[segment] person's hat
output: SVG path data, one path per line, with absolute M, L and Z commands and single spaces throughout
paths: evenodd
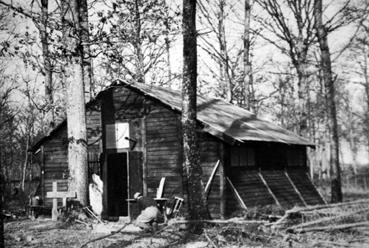
M 142 197 L 141 193 L 137 192 L 134 194 L 134 199 L 138 199 L 141 195 Z

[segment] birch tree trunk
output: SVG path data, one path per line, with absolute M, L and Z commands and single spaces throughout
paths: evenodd
M 252 84 L 253 84 L 252 77 L 251 65 L 250 56 L 250 30 L 251 8 L 251 0 L 245 0 L 244 21 L 244 31 L 243 38 L 244 52 L 243 56 L 244 84 L 244 103 L 246 108 L 250 111 L 254 111 L 255 109 L 253 105 L 254 103 L 253 99 Z
M 22 170 L 22 175 L 21 188 L 23 192 L 25 188 L 26 173 L 27 169 L 27 168 L 29 157 L 29 152 L 28 152 L 30 141 L 30 134 L 28 133 L 26 133 L 27 137 L 25 151 L 25 156 L 23 165 Z M 28 132 L 30 131 L 26 129 L 26 132 Z
M 93 79 L 92 61 L 90 45 L 89 32 L 88 9 L 87 0 L 81 0 L 80 3 L 80 16 L 81 36 L 81 40 L 83 48 L 83 73 L 85 96 L 85 101 L 88 102 L 93 96 L 94 98 L 95 89 Z
M 48 34 L 47 30 L 48 22 L 48 0 L 41 0 L 41 25 L 39 25 L 40 37 L 41 42 L 42 46 L 42 52 L 44 60 L 44 68 L 43 72 L 45 77 L 45 93 L 47 106 L 51 111 L 51 119 L 50 126 L 54 128 L 55 122 L 54 104 L 53 93 L 53 85 L 52 80 L 53 70 L 50 57 L 48 39 Z
M 165 46 L 167 58 L 167 64 L 168 82 L 171 82 L 172 80 L 171 62 L 170 61 L 170 42 L 169 35 L 170 29 L 168 20 L 169 16 L 168 10 L 166 10 L 166 18 L 164 22 L 165 28 L 166 28 L 165 41 Z
M 296 69 L 298 78 L 298 104 L 297 104 L 299 116 L 299 122 L 298 129 L 300 135 L 304 137 L 308 136 L 308 114 L 307 104 L 309 95 L 307 90 L 308 86 L 308 73 L 307 71 L 308 67 L 307 58 L 307 54 L 309 47 L 305 44 L 306 40 L 303 34 L 305 27 L 302 11 L 304 9 L 300 7 L 298 12 L 297 10 L 295 16 L 298 31 L 297 36 L 295 43 L 295 54 L 294 65 Z M 313 36 L 312 34 L 306 36 Z
M 314 23 L 319 44 L 321 55 L 321 69 L 323 73 L 323 77 L 328 96 L 329 124 L 331 127 L 331 138 L 332 142 L 330 147 L 331 151 L 331 161 L 330 165 L 331 179 L 331 202 L 341 202 L 342 200 L 341 175 L 341 171 L 339 159 L 339 139 L 338 132 L 337 113 L 335 99 L 335 94 L 336 96 L 334 81 L 332 74 L 331 61 L 329 48 L 327 38 L 327 32 L 326 28 L 323 23 L 322 17 L 323 13 L 322 8 L 322 0 L 315 0 L 314 5 L 314 11 L 315 23 Z
M 224 10 L 225 4 L 225 0 L 219 0 L 218 27 L 218 37 L 220 48 L 220 72 L 221 80 L 226 87 L 226 100 L 231 103 L 233 99 L 232 88 L 233 87 L 231 78 L 229 74 L 229 62 L 225 32 L 225 26 L 224 22 L 225 18 Z
M 352 156 L 352 168 L 354 175 L 357 175 L 358 171 L 358 162 L 357 160 L 358 146 L 356 143 L 355 138 L 354 127 L 355 129 L 353 122 L 350 122 L 348 128 L 348 137 L 349 145 Z M 349 106 L 346 110 L 348 115 L 349 120 L 354 120 L 353 111 Z
M 366 38 L 364 38 L 362 42 L 363 42 L 363 56 L 364 62 L 363 60 L 363 65 L 361 65 L 362 70 L 364 78 L 364 85 L 366 100 L 366 105 L 365 122 L 368 126 L 369 122 L 369 77 L 368 68 L 369 64 L 368 61 L 368 57 L 367 55 L 369 51 L 368 46 L 368 44 L 369 40 Z M 367 131 L 366 133 L 367 142 L 368 148 L 369 146 L 369 134 Z
M 63 35 L 66 48 L 66 59 L 64 80 L 65 80 L 67 104 L 68 153 L 69 181 L 69 192 L 77 192 L 77 200 L 84 206 L 88 204 L 88 198 L 87 151 L 86 119 L 85 114 L 84 76 L 83 66 L 83 50 L 80 37 L 81 33 L 80 18 L 80 7 L 77 0 L 69 0 L 69 8 L 62 8 L 66 11 L 65 18 L 65 26 Z
M 197 127 L 196 110 L 197 72 L 197 58 L 196 17 L 196 0 L 183 0 L 183 54 L 184 58 L 183 65 L 182 103 L 182 117 L 183 143 L 183 165 L 187 178 L 187 188 L 190 219 L 195 220 L 205 219 L 209 216 L 207 208 L 206 199 L 204 193 L 204 188 L 202 180 L 202 170 L 201 168 L 196 129 Z M 193 233 L 201 230 L 201 225 L 197 225 L 192 228 Z
M 142 44 L 140 34 L 141 36 L 141 27 L 140 10 L 141 0 L 135 0 L 135 40 L 134 45 L 136 56 L 136 64 L 136 71 L 137 75 L 136 78 L 138 82 L 145 83 L 145 76 L 144 69 L 145 71 L 144 65 L 144 61 L 142 50 Z
M 307 109 L 306 105 L 307 99 L 307 92 L 306 87 L 308 82 L 306 73 L 306 69 L 307 65 L 303 62 L 299 62 L 299 63 L 295 65 L 296 71 L 297 71 L 298 81 L 298 101 L 297 105 L 298 113 L 298 134 L 304 137 L 307 137 Z
M 5 247 L 4 240 L 4 222 L 3 205 L 4 192 L 5 188 L 4 186 L 5 184 L 5 179 L 1 172 L 0 175 L 0 248 L 4 248 Z M 0 167 L 1 169 L 3 165 L 1 163 L 1 159 L 0 161 Z M 1 146 L 0 149 L 1 151 Z

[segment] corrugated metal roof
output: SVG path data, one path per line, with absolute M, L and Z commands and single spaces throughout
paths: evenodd
M 314 146 L 310 141 L 276 125 L 268 121 L 257 118 L 254 114 L 244 109 L 226 102 L 220 99 L 208 98 L 198 95 L 197 102 L 197 118 L 204 126 L 204 131 L 208 132 L 213 135 L 223 139 L 228 138 L 232 140 L 241 142 L 248 141 L 262 141 L 284 143 L 288 144 Z M 118 84 L 137 90 L 153 98 L 178 111 L 181 111 L 181 92 L 169 89 L 151 85 L 139 83 L 129 83 L 121 81 L 117 81 Z

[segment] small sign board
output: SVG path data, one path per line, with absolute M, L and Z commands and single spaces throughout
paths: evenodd
M 106 127 L 106 148 L 109 149 L 116 149 L 129 148 L 130 146 L 129 140 L 130 136 L 129 123 L 127 122 L 122 122 L 124 123 L 107 124 Z

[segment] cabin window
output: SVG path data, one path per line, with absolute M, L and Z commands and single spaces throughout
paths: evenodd
M 305 153 L 304 155 L 305 150 L 300 148 L 294 148 L 290 147 L 292 148 L 287 149 L 287 164 L 292 167 L 295 166 L 304 166 L 305 164 Z
M 129 133 L 130 135 L 129 127 L 129 123 L 127 122 L 121 122 L 123 123 L 107 124 L 106 127 L 106 148 L 109 149 L 117 149 L 128 148 L 130 147 L 129 138 L 130 138 Z
M 232 147 L 231 150 L 231 166 L 234 167 L 243 167 L 254 166 L 256 165 L 255 160 L 255 153 L 253 148 L 247 147 Z

